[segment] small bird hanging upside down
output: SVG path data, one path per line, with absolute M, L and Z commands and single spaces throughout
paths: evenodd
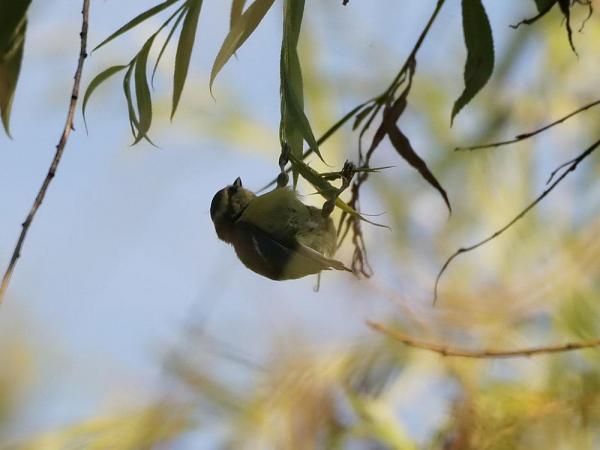
M 294 279 L 332 269 L 351 271 L 341 262 L 332 258 L 336 248 L 336 230 L 332 220 L 325 211 L 302 203 L 295 192 L 286 187 L 279 187 L 268 193 L 258 196 L 243 187 L 241 179 L 237 178 L 234 183 L 217 192 L 212 201 L 210 211 L 218 237 L 225 242 L 232 244 L 238 257 L 246 267 L 259 274 L 274 280 Z

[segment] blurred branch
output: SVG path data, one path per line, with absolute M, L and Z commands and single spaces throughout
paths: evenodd
M 578 156 L 566 163 L 561 165 L 553 172 L 551 177 L 548 181 L 549 183 L 559 170 L 564 169 L 563 173 L 546 189 L 532 202 L 518 214 L 508 223 L 488 237 L 468 247 L 461 247 L 456 251 L 445 261 L 436 278 L 434 286 L 434 291 L 433 304 L 436 304 L 438 296 L 438 286 L 441 278 L 451 262 L 458 256 L 463 253 L 469 252 L 478 248 L 494 239 L 506 231 L 521 219 L 554 189 L 567 175 L 575 170 L 582 161 L 596 150 L 600 144 L 600 140 L 598 140 Z
M 82 13 L 82 26 L 80 34 L 80 49 L 77 66 L 70 98 L 66 121 L 59 141 L 57 145 L 55 154 L 46 176 L 30 210 L 25 220 L 22 224 L 22 229 L 8 266 L 4 274 L 0 288 L 0 305 L 2 302 L 5 294 L 27 234 L 36 213 L 43 201 L 49 186 L 54 177 L 62 156 L 69 137 L 71 132 L 74 128 L 73 124 L 79 92 L 82 73 L 84 62 L 87 56 L 87 40 L 90 0 L 83 0 Z
M 533 137 L 557 125 L 562 123 L 572 117 L 591 108 L 600 104 L 600 99 L 599 99 L 580 108 L 559 119 L 536 130 L 528 133 L 519 134 L 512 139 L 508 140 L 485 144 L 480 144 L 472 146 L 460 147 L 456 147 L 454 151 L 472 150 L 492 148 L 508 145 Z
M 410 347 L 426 350 L 446 356 L 484 359 L 501 358 L 526 357 L 543 354 L 556 353 L 600 347 L 600 339 L 596 339 L 570 343 L 559 345 L 536 347 L 523 348 L 514 350 L 497 350 L 493 349 L 481 350 L 472 350 L 419 340 L 403 334 L 399 331 L 393 330 L 379 323 L 368 321 L 367 324 L 373 329 L 381 333 Z

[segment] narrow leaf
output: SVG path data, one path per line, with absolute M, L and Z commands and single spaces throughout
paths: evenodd
M 395 123 L 393 123 L 386 121 L 386 132 L 392 144 L 401 157 L 420 173 L 422 177 L 434 187 L 442 196 L 451 214 L 452 210 L 447 193 L 435 177 L 431 172 L 426 164 L 414 150 L 408 139 Z
M 230 13 L 230 30 L 233 28 L 236 23 L 237 20 L 241 17 L 246 1 L 247 0 L 232 0 L 231 8 Z
M 311 150 L 323 160 L 309 122 L 304 112 L 302 74 L 297 49 L 304 8 L 304 0 L 285 0 L 284 5 L 283 37 L 282 42 L 280 65 L 281 93 L 281 107 L 280 140 L 289 145 L 294 156 L 300 159 L 302 155 L 302 143 L 305 139 Z M 297 183 L 298 172 L 293 169 L 294 187 Z
M 90 97 L 93 93 L 102 83 L 115 74 L 119 72 L 128 67 L 128 65 L 116 65 L 110 67 L 103 71 L 99 74 L 91 81 L 86 90 L 84 96 L 82 104 L 82 112 L 85 126 L 87 130 L 86 115 L 86 107 Z
M 356 130 L 364 119 L 377 105 L 378 104 L 374 103 L 364 108 L 361 112 L 357 114 L 353 125 L 352 128 L 353 131 Z
M 130 21 L 121 27 L 116 31 L 99 44 L 92 50 L 94 51 L 98 49 L 114 39 L 119 36 L 135 27 L 151 17 L 157 14 L 170 6 L 180 0 L 167 0 L 151 8 L 140 14 Z
M 197 26 L 202 5 L 202 0 L 191 0 L 188 12 L 185 17 L 180 35 L 176 54 L 174 78 L 174 86 L 172 103 L 171 120 L 177 109 L 186 80 L 195 39 Z
M 215 59 L 211 72 L 209 85 L 211 90 L 214 81 L 217 75 L 227 62 L 242 45 L 257 27 L 273 4 L 274 0 L 257 0 L 249 6 L 247 10 L 236 19 L 234 23 L 232 18 L 232 26 L 221 47 Z M 235 0 L 232 6 L 232 11 L 235 4 Z M 242 8 L 244 2 L 240 2 Z
M 9 126 L 13 100 L 19 76 L 23 56 L 23 52 L 27 25 L 26 13 L 31 1 L 32 0 L 15 0 L 0 3 L 0 116 L 6 133 L 10 138 L 10 128 Z
M 154 79 L 158 66 L 167 47 L 172 37 L 179 26 L 179 25 L 187 13 L 187 8 L 185 4 L 181 9 L 176 12 L 176 14 L 179 14 L 168 35 L 163 44 L 155 62 L 152 73 L 151 80 L 151 84 L 154 85 Z
M 494 68 L 494 45 L 491 27 L 486 12 L 480 0 L 462 0 L 463 28 L 465 42 L 467 50 L 467 58 L 464 75 L 465 89 L 454 105 L 451 116 L 451 123 L 461 109 L 471 101 L 474 97 L 485 85 L 491 76 Z
M 134 77 L 138 114 L 139 112 L 139 123 L 137 127 L 137 135 L 133 144 L 137 144 L 142 138 L 146 137 L 151 125 L 152 119 L 152 110 L 151 95 L 147 77 L 147 65 L 148 55 L 154 39 L 154 35 L 152 38 L 148 39 L 142 48 L 135 61 Z
M 567 31 L 569 43 L 574 53 L 577 54 L 573 41 L 572 36 L 572 30 L 570 22 L 570 0 L 558 0 L 559 6 L 561 11 L 565 18 L 566 29 Z
M 138 121 L 135 109 L 133 105 L 132 97 L 131 92 L 131 77 L 135 64 L 135 60 L 130 64 L 128 69 L 123 79 L 123 86 L 124 94 L 126 99 L 128 110 L 129 120 L 132 133 L 135 139 L 137 133 Z

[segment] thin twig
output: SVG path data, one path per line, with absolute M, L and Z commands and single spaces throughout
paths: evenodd
M 438 274 L 435 281 L 433 303 L 435 306 L 438 296 L 438 286 L 441 278 L 451 262 L 458 256 L 463 253 L 469 252 L 476 249 L 494 239 L 506 231 L 522 218 L 544 198 L 570 173 L 576 170 L 577 166 L 587 157 L 600 146 L 600 140 L 598 140 L 577 157 L 569 161 L 570 165 L 566 169 L 560 176 L 531 203 L 519 213 L 508 223 L 488 237 L 470 246 L 460 248 L 455 252 L 446 260 Z M 564 163 L 559 168 L 565 168 Z
M 420 340 L 403 334 L 378 323 L 368 321 L 367 324 L 373 329 L 384 334 L 389 337 L 402 343 L 407 346 L 437 353 L 444 356 L 484 359 L 503 358 L 527 357 L 544 354 L 556 353 L 600 347 L 600 339 L 595 339 L 556 345 L 537 347 L 531 347 L 512 350 L 499 350 L 495 349 L 477 350 L 472 350 L 456 347 Z
M 74 77 L 74 81 L 71 93 L 66 121 L 59 141 L 57 145 L 55 154 L 46 176 L 30 210 L 25 220 L 22 224 L 22 229 L 8 266 L 4 274 L 0 288 L 0 304 L 2 303 L 9 283 L 27 234 L 36 213 L 43 201 L 49 186 L 55 175 L 69 137 L 72 130 L 74 130 L 73 122 L 77 104 L 84 62 L 87 56 L 87 40 L 89 16 L 89 8 L 90 0 L 83 0 L 82 15 L 82 25 L 80 35 L 80 49 L 76 71 Z
M 600 104 L 600 99 L 581 107 L 565 116 L 534 131 L 517 135 L 513 139 L 491 143 L 464 147 L 456 147 L 454 151 L 473 150 L 492 148 L 513 144 L 537 135 L 557 125 L 562 123 L 572 117 L 591 108 Z

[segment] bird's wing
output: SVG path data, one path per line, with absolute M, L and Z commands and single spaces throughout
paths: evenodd
M 340 270 L 349 270 L 340 262 L 326 257 L 312 249 L 299 243 L 287 243 L 279 241 L 261 229 L 246 222 L 237 222 L 236 227 L 237 239 L 233 242 L 236 252 L 241 261 L 250 269 L 269 278 L 278 280 L 298 278 L 317 273 L 323 270 L 335 269 Z
M 274 190 L 255 198 L 247 207 L 237 222 L 245 222 L 253 225 L 261 229 L 281 241 L 287 241 L 294 238 L 302 224 L 307 222 L 309 213 L 307 207 L 298 198 L 296 192 L 288 188 L 278 188 Z

